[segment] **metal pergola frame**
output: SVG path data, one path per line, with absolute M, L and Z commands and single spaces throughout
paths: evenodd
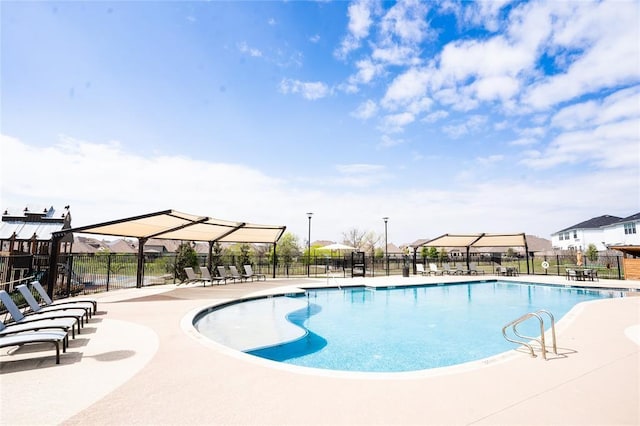
M 466 248 L 466 255 L 467 269 L 469 265 L 470 247 L 517 247 L 522 246 L 525 248 L 525 252 L 527 267 L 527 274 L 530 274 L 529 265 L 529 252 L 525 233 L 507 234 L 500 234 L 481 233 L 477 234 L 445 234 L 414 247 L 414 259 L 416 258 L 418 247 L 462 247 Z
M 136 279 L 136 288 L 142 288 L 144 273 L 144 245 L 149 238 L 159 238 L 175 240 L 209 242 L 209 262 L 211 262 L 213 245 L 217 242 L 238 243 L 261 243 L 274 244 L 274 261 L 273 275 L 274 279 L 276 262 L 275 249 L 277 242 L 286 230 L 286 226 L 263 225 L 229 221 L 183 213 L 173 210 L 166 210 L 157 212 L 80 227 L 66 229 L 52 233 L 47 291 L 52 296 L 57 274 L 57 261 L 60 251 L 60 244 L 65 236 L 75 233 L 80 233 L 137 238 L 139 242 L 138 247 L 138 261 Z

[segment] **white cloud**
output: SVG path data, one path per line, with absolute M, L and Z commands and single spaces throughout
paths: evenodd
M 410 68 L 408 71 L 395 78 L 388 88 L 381 102 L 386 108 L 394 108 L 400 105 L 407 104 L 417 98 L 425 96 L 427 89 L 427 85 L 429 81 L 429 74 L 424 69 Z
M 448 135 L 452 138 L 458 138 L 471 132 L 476 132 L 483 128 L 487 121 L 487 117 L 479 115 L 471 115 L 465 122 L 458 124 L 454 124 L 443 126 L 442 130 Z
M 616 87 L 640 81 L 640 69 L 639 61 L 640 55 L 640 32 L 638 24 L 639 8 L 637 1 L 604 1 L 602 2 L 575 2 L 570 14 L 556 17 L 553 36 L 551 41 L 557 49 L 581 49 L 582 53 L 576 56 L 564 72 L 542 79 L 530 88 L 523 98 L 524 102 L 537 109 L 545 109 L 564 101 L 575 99 L 586 94 L 595 93 L 603 89 Z
M 621 168 L 630 168 L 638 170 L 638 159 L 640 155 L 640 147 L 638 143 L 638 130 L 640 126 L 640 121 L 636 118 L 596 126 L 593 130 L 582 130 L 568 131 L 560 134 L 543 150 L 529 153 L 522 163 L 532 168 L 548 168 L 564 164 L 592 164 L 596 167 L 608 169 Z
M 405 142 L 403 139 L 393 138 L 388 135 L 382 135 L 380 143 L 376 147 L 380 149 L 389 148 L 403 144 Z
M 298 80 L 284 79 L 280 82 L 279 88 L 282 94 L 301 94 L 305 99 L 314 100 L 326 97 L 330 94 L 330 89 L 325 83 L 319 82 L 303 82 Z
M 250 47 L 248 45 L 246 42 L 242 42 L 238 44 L 238 48 L 240 52 L 248 54 L 253 57 L 262 57 L 262 53 L 259 49 Z
M 409 181 L 392 190 L 381 184 L 395 178 L 384 166 L 377 164 L 343 164 L 309 180 L 295 181 L 281 179 L 242 164 L 227 164 L 194 159 L 187 156 L 139 155 L 129 152 L 118 143 L 98 144 L 64 137 L 59 144 L 47 146 L 30 146 L 15 138 L 2 136 L 0 140 L 0 193 L 2 208 L 19 211 L 26 205 L 39 209 L 70 204 L 75 227 L 171 208 L 189 213 L 257 223 L 287 225 L 287 231 L 306 236 L 308 222 L 305 212 L 314 211 L 312 238 L 338 240 L 342 232 L 354 227 L 375 231 L 383 228 L 381 217 L 390 216 L 390 240 L 397 245 L 445 233 L 480 232 L 528 232 L 548 238 L 551 232 L 594 215 L 603 206 L 616 206 L 606 213 L 623 215 L 637 211 L 637 199 L 628 195 L 637 193 L 638 168 L 598 170 L 584 168 L 584 173 L 562 179 L 552 174 L 536 173 L 529 176 L 509 176 L 509 180 L 488 179 L 470 182 L 468 186 L 449 185 L 445 191 Z M 574 193 L 577 188 L 585 188 L 599 197 L 577 197 L 573 203 L 566 203 L 566 194 Z M 214 195 L 188 182 L 215 182 L 216 190 Z M 30 159 L 30 173 L 24 173 L 23 162 L 15 159 Z M 430 217 L 429 222 L 419 222 L 419 217 Z M 188 180 L 171 178 L 184 175 Z
M 449 116 L 448 112 L 444 110 L 439 110 L 425 116 L 425 118 L 421 121 L 424 121 L 428 123 L 432 123 Z
M 387 40 L 397 37 L 402 44 L 413 44 L 418 43 L 425 39 L 429 28 L 427 22 L 426 17 L 428 10 L 427 4 L 418 0 L 407 0 L 397 3 L 391 7 L 383 18 L 380 25 L 381 29 L 382 37 Z
M 488 156 L 476 158 L 476 162 L 482 165 L 487 165 L 500 162 L 504 160 L 504 155 L 496 154 Z
M 370 118 L 374 116 L 377 111 L 377 106 L 375 102 L 371 100 L 368 100 L 363 103 L 358 106 L 358 107 L 352 114 L 354 117 L 365 120 Z
M 372 13 L 373 2 L 365 0 L 359 0 L 349 5 L 347 14 L 349 18 L 348 28 L 349 32 L 342 41 L 340 46 L 334 53 L 336 57 L 343 59 L 352 51 L 360 48 L 360 40 L 367 37 L 372 23 L 371 15 Z
M 393 114 L 387 115 L 383 117 L 382 122 L 379 129 L 385 133 L 398 133 L 403 131 L 403 127 L 415 121 L 415 115 L 409 112 L 402 112 L 404 113 Z

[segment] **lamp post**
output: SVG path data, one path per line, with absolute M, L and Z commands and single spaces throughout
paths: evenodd
M 310 269 L 311 253 L 310 248 L 311 250 L 311 244 L 310 240 L 311 234 L 311 219 L 313 215 L 312 211 L 305 214 L 307 214 L 309 222 L 308 223 L 308 255 L 307 272 L 307 276 L 310 277 Z
M 383 217 L 383 218 L 385 225 L 385 264 L 386 274 L 388 277 L 389 273 L 389 269 L 388 252 L 387 231 L 387 223 L 389 218 L 387 217 Z

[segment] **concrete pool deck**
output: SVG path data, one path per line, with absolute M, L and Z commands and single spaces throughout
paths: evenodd
M 639 291 L 626 298 L 601 300 L 581 304 L 557 323 L 559 355 L 550 354 L 547 361 L 516 351 L 486 360 L 446 368 L 399 374 L 340 374 L 273 363 L 225 348 L 197 334 L 189 322 L 194 314 L 206 307 L 244 297 L 295 292 L 301 286 L 369 285 L 374 286 L 449 282 L 499 278 L 491 275 L 467 277 L 383 277 L 359 279 L 301 279 L 273 280 L 216 286 L 157 286 L 91 295 L 99 301 L 99 312 L 70 345 L 58 366 L 51 348 L 35 353 L 28 346 L 8 354 L 4 348 L 0 353 L 0 424 L 253 424 L 257 425 L 358 424 L 640 424 L 640 296 Z M 504 279 L 508 280 L 640 290 L 640 282 L 609 280 L 579 283 L 559 277 L 523 276 Z

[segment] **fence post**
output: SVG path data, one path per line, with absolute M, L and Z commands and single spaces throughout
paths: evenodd
M 560 276 L 560 260 L 559 255 L 556 254 L 556 263 L 557 271 L 557 275 Z
M 106 285 L 106 289 L 107 293 L 109 291 L 110 281 L 111 261 L 111 256 L 114 254 L 110 253 L 109 252 L 107 259 L 107 270 Z
M 71 288 L 73 272 L 73 256 L 69 256 L 67 262 L 68 266 L 67 277 L 67 289 L 66 291 L 67 297 L 71 297 Z
M 618 279 L 622 279 L 621 271 L 620 260 L 620 256 L 616 256 L 617 264 L 618 275 Z

